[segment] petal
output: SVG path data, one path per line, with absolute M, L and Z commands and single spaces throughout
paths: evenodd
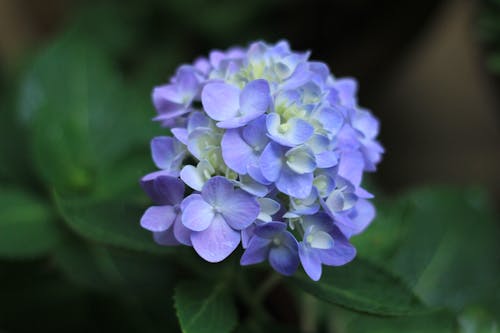
M 297 269 L 299 264 L 299 260 L 297 250 L 298 246 L 296 240 L 290 233 L 286 232 L 282 234 L 287 236 L 282 239 L 284 246 L 280 246 L 271 248 L 269 255 L 269 260 L 270 264 L 275 270 L 284 275 L 290 276 L 294 274 Z
M 215 207 L 216 205 L 220 208 L 224 206 L 226 202 L 227 198 L 231 197 L 234 192 L 234 187 L 232 183 L 224 177 L 220 176 L 215 176 L 207 181 L 203 187 L 201 195 L 205 201 Z
M 201 191 L 203 186 L 205 182 L 205 178 L 203 176 L 196 167 L 195 167 L 191 165 L 188 165 L 184 166 L 180 173 L 180 177 L 185 184 L 186 184 L 190 187 L 198 191 Z
M 323 231 L 320 230 L 310 234 L 311 238 L 308 242 L 311 247 L 317 249 L 323 249 L 321 250 L 331 249 L 334 245 L 334 241 L 332 237 L 327 233 Z
M 191 246 L 191 242 L 190 237 L 193 232 L 193 231 L 185 227 L 182 223 L 182 214 L 178 214 L 176 220 L 174 221 L 173 228 L 173 232 L 175 237 L 178 242 L 184 245 Z
M 320 279 L 322 272 L 322 268 L 321 259 L 319 254 L 319 250 L 316 250 L 311 248 L 305 244 L 301 242 L 299 245 L 299 254 L 300 260 L 304 269 L 307 274 L 312 280 L 317 281 Z
M 260 167 L 262 174 L 267 180 L 272 181 L 276 181 L 279 177 L 283 164 L 282 158 L 284 154 L 284 149 L 277 144 L 272 142 L 270 142 L 263 151 L 259 161 Z
M 185 97 L 187 97 L 191 99 L 195 96 L 197 92 L 199 87 L 199 83 L 196 75 L 194 67 L 185 65 L 180 67 L 177 71 L 175 79 L 180 93 Z
M 226 221 L 233 229 L 240 230 L 246 228 L 255 221 L 260 211 L 260 207 L 258 202 L 255 197 L 241 190 L 236 190 L 223 200 L 223 205 L 220 207 L 221 213 Z
M 272 222 L 264 223 L 257 225 L 254 231 L 255 235 L 262 238 L 271 239 L 277 235 L 285 231 L 287 227 L 287 224 L 282 222 L 276 222 Z
M 174 138 L 170 137 L 163 136 L 159 137 L 152 138 L 151 145 L 152 157 L 154 162 L 158 168 L 168 170 L 175 170 L 179 168 L 182 161 L 183 154 L 184 150 L 181 143 Z
M 285 155 L 286 159 L 286 163 L 290 169 L 300 174 L 309 173 L 313 172 L 316 168 L 315 158 L 311 150 L 302 146 L 290 149 Z
M 170 228 L 166 230 L 161 232 L 156 232 L 153 234 L 153 238 L 156 243 L 160 245 L 169 246 L 173 246 L 178 245 L 180 244 L 175 237 L 172 228 Z
M 156 181 L 160 176 L 164 176 L 171 177 L 176 180 L 176 175 L 170 171 L 166 170 L 161 170 L 148 174 L 141 178 L 140 183 L 141 186 L 146 193 L 156 204 L 163 205 L 167 204 L 172 205 L 174 203 L 166 199 L 163 194 L 158 192 L 155 185 Z M 173 193 L 178 192 L 176 191 L 172 191 Z M 182 186 L 182 192 L 184 189 Z
M 270 138 L 280 144 L 291 147 L 304 143 L 311 137 L 314 131 L 314 127 L 305 120 L 298 118 L 291 118 L 285 124 L 281 124 L 280 116 L 276 113 L 271 113 L 267 115 L 266 121 L 266 125 Z
M 256 163 L 252 163 L 248 165 L 247 166 L 247 172 L 250 177 L 258 183 L 264 185 L 269 185 L 273 182 L 268 180 L 264 177 L 264 176 L 259 165 L 260 161 L 260 157 L 259 159 Z
M 175 138 L 185 145 L 189 144 L 188 143 L 188 132 L 186 128 L 183 128 L 180 127 L 176 128 L 172 128 L 171 131 Z
M 194 248 L 199 255 L 208 262 L 220 262 L 230 255 L 237 247 L 240 242 L 241 237 L 239 232 L 231 228 L 220 215 L 216 215 L 211 224 L 207 229 L 199 232 L 194 232 L 191 236 L 191 240 Z
M 158 176 L 154 181 L 154 187 L 157 194 L 161 199 L 161 203 L 171 205 L 176 205 L 180 203 L 183 199 L 185 190 L 184 185 L 180 179 L 172 177 L 166 176 Z
M 247 117 L 251 116 L 253 120 L 254 119 L 266 112 L 270 104 L 271 97 L 270 96 L 270 89 L 267 80 L 260 79 L 249 82 L 243 89 L 239 98 L 240 112 L 243 115 Z
M 227 166 L 238 173 L 243 175 L 247 173 L 247 167 L 250 159 L 256 159 L 253 152 L 253 148 L 248 145 L 242 138 L 238 129 L 229 129 L 224 133 L 221 143 L 221 147 L 223 159 Z
M 372 222 L 375 217 L 376 213 L 375 209 L 372 203 L 364 199 L 360 199 L 357 203 L 353 212 L 350 214 L 352 219 L 353 225 L 354 227 L 352 228 L 351 235 L 356 235 L 365 230 L 368 225 Z
M 332 266 L 340 266 L 345 264 L 351 261 L 355 258 L 356 254 L 356 249 L 340 231 L 339 229 L 335 227 L 332 233 L 331 233 L 334 239 L 334 246 L 328 250 L 324 250 L 319 252 L 321 260 L 324 264 Z
M 240 90 L 236 87 L 228 84 L 217 82 L 207 84 L 203 89 L 201 96 L 203 106 L 206 113 L 213 119 L 219 121 L 225 120 L 233 118 L 237 115 L 239 108 L 239 100 Z
M 364 163 L 363 155 L 358 151 L 353 151 L 351 152 L 346 152 L 342 153 L 340 157 L 339 164 L 338 175 L 348 180 L 356 187 L 361 183 L 363 171 Z
M 268 194 L 270 190 L 269 187 L 253 180 L 253 179 L 249 177 L 244 175 L 239 176 L 240 180 L 236 184 L 243 190 L 255 196 L 259 197 L 263 197 Z
M 241 258 L 240 263 L 242 266 L 260 263 L 266 260 L 269 254 L 270 248 L 271 240 L 267 239 L 259 238 L 261 237 L 254 236 L 250 241 L 247 248 L 243 254 Z
M 254 235 L 254 232 L 255 224 L 253 224 L 248 227 L 248 228 L 241 230 L 241 236 L 242 246 L 245 250 L 247 248 L 251 239 Z
M 322 125 L 324 129 L 334 135 L 340 130 L 344 122 L 344 118 L 342 113 L 332 108 L 322 108 L 316 115 L 316 117 Z
M 242 132 L 242 136 L 246 143 L 258 151 L 263 150 L 267 144 L 269 140 L 267 136 L 266 121 L 266 115 L 263 115 L 250 122 L 243 128 Z
M 267 214 L 268 215 L 273 215 L 277 213 L 280 209 L 280 204 L 276 201 L 272 199 L 268 198 L 260 198 L 258 199 L 259 203 L 261 212 L 263 212 Z
M 330 168 L 336 166 L 338 163 L 338 157 L 336 153 L 332 151 L 326 151 L 315 155 L 316 163 L 318 168 Z
M 155 232 L 159 232 L 164 231 L 170 228 L 176 217 L 177 213 L 173 206 L 151 206 L 146 210 L 141 219 L 140 223 L 143 228 Z
M 184 108 L 182 97 L 177 88 L 175 84 L 169 84 L 167 85 L 159 86 L 154 88 L 152 93 L 152 97 L 153 103 L 158 113 L 166 113 L 178 110 Z
M 201 231 L 207 229 L 211 224 L 214 219 L 215 214 L 212 206 L 203 200 L 199 199 L 198 200 L 194 199 L 183 209 L 182 216 L 182 222 L 184 226 L 191 230 L 196 231 Z
M 282 169 L 282 171 L 276 183 L 276 187 L 282 192 L 296 198 L 303 199 L 309 196 L 310 192 L 311 193 L 313 181 L 313 173 L 297 174 L 287 167 Z

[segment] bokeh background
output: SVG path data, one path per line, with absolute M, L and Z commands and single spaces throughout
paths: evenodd
M 215 48 L 223 49 L 261 39 L 271 42 L 286 38 L 294 50 L 312 50 L 312 58 L 326 62 L 337 77 L 352 76 L 358 79 L 360 104 L 372 110 L 382 123 L 380 139 L 387 151 L 378 171 L 370 179 L 379 192 L 396 196 L 404 190 L 418 186 L 441 184 L 484 188 L 491 198 L 497 211 L 500 206 L 500 0 L 433 0 L 411 1 L 383 0 L 378 1 L 362 0 L 340 1 L 256 0 L 250 1 L 158 0 L 128 1 L 0 0 L 0 98 L 4 101 L 0 115 L 22 107 L 19 97 L 23 75 L 41 49 L 68 31 L 77 31 L 78 38 L 89 40 L 105 53 L 127 83 L 134 84 L 145 118 L 154 116 L 153 107 L 149 105 L 151 87 L 166 81 L 180 63 L 189 62 Z M 25 297 L 26 303 L 13 305 L 9 312 L 0 313 L 0 331 L 5 328 L 7 332 L 30 332 L 30 313 L 39 311 L 42 302 L 60 293 L 54 285 L 31 298 Z M 110 310 L 116 300 L 100 295 L 96 298 L 85 293 L 76 295 L 85 299 L 82 305 L 87 317 L 98 322 L 121 315 Z M 45 271 L 46 265 L 39 262 L 18 264 L 6 261 L 0 270 L 4 277 L 15 271 L 16 277 L 25 275 L 25 285 L 36 278 L 59 281 Z M 11 128 L 13 137 L 0 145 L 6 159 L 14 151 L 28 153 L 25 146 L 26 138 L 16 136 L 16 131 Z M 38 182 L 29 171 L 20 170 L 21 183 L 37 186 Z M 27 322 L 14 324 L 13 315 L 23 313 Z M 86 322 L 81 331 L 102 327 Z M 493 263 L 499 265 L 498 253 L 488 253 L 494 258 Z M 129 307 L 135 309 L 134 300 L 125 300 Z M 0 304 L 4 298 L 5 289 L 0 288 Z M 6 176 L 0 186 L 13 182 Z M 53 322 L 49 323 L 53 329 L 64 329 Z M 18 163 L 29 163 L 27 156 Z M 500 290 L 491 290 L 498 298 Z M 89 304 L 95 304 L 95 308 L 89 310 Z M 115 321 L 111 328 L 118 329 Z
M 384 187 L 390 190 L 423 183 L 483 184 L 499 195 L 500 179 L 500 124 L 498 77 L 500 70 L 499 42 L 498 1 L 425 0 L 411 3 L 396 1 L 312 1 L 258 0 L 249 2 L 182 0 L 131 2 L 95 1 L 17 1 L 1 0 L 0 5 L 0 56 L 3 76 L 15 73 L 30 57 L 32 53 L 77 20 L 81 20 L 90 37 L 101 40 L 102 46 L 113 49 L 115 60 L 127 75 L 147 76 L 152 85 L 161 83 L 169 77 L 177 64 L 190 61 L 214 48 L 224 49 L 233 45 L 245 45 L 254 40 L 262 39 L 272 42 L 283 38 L 289 40 L 293 48 L 300 50 L 312 50 L 312 57 L 326 62 L 336 76 L 353 76 L 359 80 L 361 104 L 373 110 L 382 122 L 381 139 L 388 151 L 377 175 Z

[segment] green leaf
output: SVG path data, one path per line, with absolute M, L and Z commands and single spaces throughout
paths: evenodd
M 357 257 L 353 262 L 341 267 L 332 267 L 324 266 L 321 280 L 317 282 L 312 281 L 304 274 L 298 274 L 290 279 L 290 282 L 307 292 L 318 298 L 330 303 L 342 306 L 349 309 L 360 312 L 382 315 L 395 316 L 425 313 L 429 311 L 406 285 L 402 280 L 381 267 Z
M 427 304 L 440 307 L 448 307 L 458 311 L 469 303 L 492 302 L 494 297 L 491 292 L 499 287 L 498 278 L 500 268 L 493 254 L 499 253 L 500 249 L 498 241 L 499 229 L 495 222 L 487 197 L 483 191 L 475 189 L 467 189 L 435 187 L 436 188 L 419 189 L 400 196 L 395 200 L 387 200 L 377 203 L 378 217 L 364 233 L 351 239 L 361 255 L 368 256 L 404 279 Z
M 148 159 L 148 143 L 158 125 L 151 122 L 152 108 L 148 91 L 137 92 L 125 85 L 123 80 L 113 67 L 110 60 L 105 53 L 90 43 L 79 41 L 77 32 L 71 31 L 44 50 L 35 60 L 25 77 L 21 86 L 20 101 L 20 112 L 26 123 L 33 127 L 32 145 L 35 163 L 44 181 L 60 191 L 83 192 L 90 192 L 104 179 L 112 177 L 115 169 L 121 167 L 125 156 L 131 151 L 138 148 L 144 151 L 144 161 Z
M 93 241 L 118 247 L 157 254 L 168 254 L 173 252 L 172 247 L 163 247 L 158 245 L 153 242 L 151 233 L 141 228 L 139 223 L 141 215 L 143 211 L 143 206 L 133 202 L 115 201 L 106 201 L 84 200 L 77 198 L 72 199 L 64 198 L 57 194 L 53 194 L 60 213 L 69 227 L 81 236 Z
M 366 332 L 375 333 L 423 333 L 452 333 L 456 332 L 456 319 L 449 313 L 443 312 L 440 312 L 428 315 L 422 315 L 406 317 L 387 317 L 361 316 L 357 316 L 349 323 L 347 331 L 350 333 L 362 333 Z
M 12 258 L 14 259 L 39 257 L 48 254 L 51 249 L 58 243 L 59 237 L 59 231 L 55 223 L 49 207 L 37 198 L 32 195 L 17 188 L 2 188 L 0 191 L 0 257 Z
M 207 285 L 207 282 L 201 281 L 194 283 L 182 283 L 176 288 L 174 296 L 175 305 L 181 328 L 183 333 L 227 333 L 233 330 L 237 323 L 237 316 L 235 307 L 231 298 L 226 289 L 225 284 Z

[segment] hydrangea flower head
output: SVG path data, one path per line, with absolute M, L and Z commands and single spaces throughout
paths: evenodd
M 375 170 L 384 150 L 377 140 L 379 122 L 371 113 L 358 105 L 356 96 L 357 84 L 353 79 L 338 79 L 331 74 L 326 64 L 309 60 L 310 52 L 293 52 L 285 40 L 272 45 L 256 41 L 246 49 L 234 48 L 227 51 L 212 51 L 208 58 L 197 59 L 192 65 L 182 65 L 168 83 L 154 89 L 152 99 L 158 114 L 154 119 L 170 130 L 172 135 L 153 138 L 151 142 L 152 158 L 159 170 L 144 176 L 140 183 L 155 205 L 147 209 L 141 220 L 142 227 L 153 232 L 155 241 L 162 245 L 190 245 L 204 259 L 210 262 L 221 262 L 241 245 L 245 249 L 240 264 L 248 265 L 267 261 L 280 274 L 293 275 L 300 264 L 313 281 L 320 278 L 323 265 L 338 266 L 350 262 L 357 252 L 348 239 L 363 231 L 375 217 L 375 209 L 369 201 L 373 196 L 361 187 L 363 173 Z

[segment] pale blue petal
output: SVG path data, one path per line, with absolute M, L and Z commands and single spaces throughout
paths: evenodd
M 224 177 L 220 176 L 215 176 L 206 182 L 202 190 L 201 194 L 204 200 L 208 203 L 215 207 L 221 208 L 225 206 L 227 198 L 231 197 L 234 192 L 234 187 L 232 183 Z
M 302 199 L 308 197 L 311 192 L 312 188 L 313 180 L 313 173 L 298 174 L 293 171 L 287 167 L 284 167 L 276 183 L 277 188 L 282 192 L 296 198 Z
M 216 82 L 212 83 L 209 83 L 203 88 L 201 96 L 203 106 L 206 113 L 213 119 L 219 121 L 225 120 L 233 118 L 238 114 L 240 90 L 236 87 L 225 83 Z
M 256 118 L 262 114 L 266 112 L 269 107 L 271 101 L 270 90 L 267 80 L 260 79 L 249 82 L 243 89 L 239 98 L 240 111 L 241 115 L 245 116 L 248 120 L 252 120 Z
M 230 255 L 237 247 L 241 240 L 240 232 L 231 228 L 220 215 L 216 215 L 211 224 L 207 229 L 199 232 L 194 232 L 191 236 L 192 245 L 197 253 L 205 260 L 213 263 L 222 261 Z
M 322 266 L 321 259 L 319 255 L 319 251 L 311 248 L 304 243 L 300 242 L 299 245 L 299 254 L 300 260 L 304 269 L 307 274 L 313 281 L 317 281 L 320 279 L 322 272 Z
M 182 222 L 185 227 L 191 230 L 196 231 L 201 231 L 207 229 L 212 223 L 215 217 L 215 215 L 213 207 L 203 200 L 193 200 L 183 209 L 182 216 Z
M 151 206 L 146 210 L 141 219 L 140 223 L 143 228 L 155 232 L 159 232 L 164 231 L 170 228 L 175 219 L 177 215 L 176 209 L 172 206 Z
M 285 155 L 286 163 L 290 169 L 299 174 L 309 173 L 313 172 L 316 168 L 315 158 L 311 150 L 304 146 L 300 146 L 290 149 Z
M 241 230 L 247 227 L 255 221 L 260 211 L 259 203 L 256 198 L 245 192 L 240 190 L 235 190 L 230 195 L 224 198 L 223 205 L 220 207 L 220 211 L 227 223 L 234 229 Z
M 222 156 L 227 166 L 239 174 L 243 175 L 247 173 L 247 166 L 252 159 L 257 159 L 254 155 L 253 148 L 248 145 L 243 139 L 239 129 L 230 129 L 225 132 L 221 142 Z

